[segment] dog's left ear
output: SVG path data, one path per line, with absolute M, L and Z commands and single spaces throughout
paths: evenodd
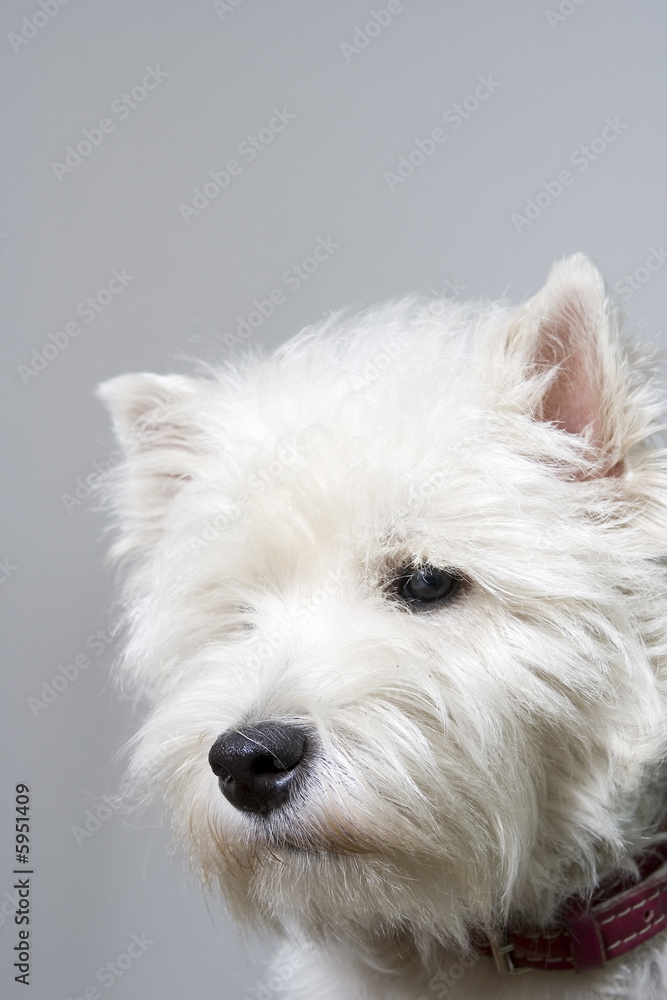
M 641 430 L 643 413 L 636 400 L 637 383 L 627 352 L 620 339 L 617 314 L 607 296 L 601 274 L 586 256 L 578 254 L 554 265 L 543 288 L 516 313 L 503 347 L 501 380 L 509 397 L 538 420 L 549 422 L 586 442 L 591 463 L 597 476 L 618 474 L 625 454 Z
M 115 434 L 126 459 L 114 484 L 116 505 L 122 537 L 111 552 L 115 555 L 148 548 L 158 539 L 175 496 L 206 461 L 207 451 L 200 422 L 197 418 L 197 404 L 212 391 L 212 383 L 179 375 L 163 376 L 146 373 L 117 376 L 99 386 L 97 392 L 111 413 Z

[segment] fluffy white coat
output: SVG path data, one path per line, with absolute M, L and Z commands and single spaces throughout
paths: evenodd
M 150 712 L 132 748 L 132 792 L 167 800 L 180 840 L 208 886 L 220 884 L 237 919 L 273 928 L 287 940 L 273 971 L 289 1000 L 523 1000 L 664 1000 L 667 990 L 666 936 L 594 973 L 537 972 L 501 978 L 490 959 L 470 953 L 468 931 L 549 925 L 563 900 L 576 891 L 585 895 L 651 837 L 667 806 L 660 766 L 665 750 L 667 603 L 663 558 L 667 549 L 667 479 L 664 453 L 653 439 L 659 408 L 650 357 L 623 342 L 599 273 L 580 254 L 555 266 L 543 290 L 524 306 L 401 302 L 304 331 L 269 357 L 253 355 L 194 377 L 142 375 L 116 377 L 101 388 L 127 456 L 113 491 L 121 530 L 113 553 L 128 560 L 124 604 L 128 639 L 119 669 L 125 685 L 148 699 Z M 221 731 L 269 719 L 300 723 L 316 734 L 318 751 L 300 795 L 266 817 L 239 812 L 221 795 L 206 756 Z M 454 600 L 420 614 L 406 605 L 395 586 L 408 567 L 452 568 L 464 581 Z

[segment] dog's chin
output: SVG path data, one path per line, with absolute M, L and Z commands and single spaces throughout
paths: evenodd
M 323 849 L 316 841 L 295 844 L 288 838 L 259 840 L 233 867 L 226 856 L 218 884 L 236 921 L 255 930 L 269 930 L 306 937 L 325 945 L 335 939 L 370 955 L 389 941 L 412 947 L 418 940 L 466 948 L 471 926 L 481 927 L 486 921 L 481 913 L 472 914 L 457 892 L 448 892 L 446 879 L 425 879 L 398 866 L 389 857 L 369 856 L 360 852 L 341 853 Z
M 269 817 L 230 816 L 233 825 L 216 831 L 202 860 L 205 881 L 212 890 L 219 886 L 236 920 L 248 927 L 290 933 L 296 931 L 324 944 L 334 938 L 373 953 L 381 941 L 417 939 L 409 929 L 422 928 L 423 939 L 465 947 L 470 927 L 489 923 L 491 898 L 488 889 L 478 892 L 458 876 L 450 858 L 435 855 L 416 859 L 408 850 L 398 852 L 394 843 L 383 841 L 380 829 L 364 831 L 347 824 L 309 820 L 300 824 L 293 811 L 277 810 Z M 470 899 L 478 901 L 471 908 Z

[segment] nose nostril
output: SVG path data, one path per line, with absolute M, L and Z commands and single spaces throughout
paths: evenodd
M 286 765 L 276 758 L 269 755 L 260 755 L 252 763 L 253 774 L 275 774 L 284 773 L 290 770 L 294 765 Z
M 223 779 L 228 779 L 230 775 L 229 771 L 225 767 L 218 763 L 213 759 L 211 759 L 211 754 L 209 754 L 209 763 L 214 773 L 218 778 Z

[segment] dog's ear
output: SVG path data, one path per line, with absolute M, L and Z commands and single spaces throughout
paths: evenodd
M 537 420 L 548 421 L 586 442 L 595 475 L 617 474 L 628 447 L 633 443 L 633 426 L 644 414 L 633 413 L 636 384 L 628 354 L 620 339 L 617 314 L 607 295 L 600 273 L 586 256 L 578 254 L 554 265 L 543 288 L 515 314 L 503 347 L 504 379 L 510 395 Z
M 111 489 L 120 522 L 121 538 L 112 551 L 115 556 L 150 546 L 156 541 L 173 498 L 194 475 L 205 459 L 206 452 L 197 418 L 197 402 L 211 391 L 211 383 L 178 375 L 161 376 L 145 373 L 118 376 L 100 385 L 96 391 L 111 413 L 116 437 L 126 459 Z

